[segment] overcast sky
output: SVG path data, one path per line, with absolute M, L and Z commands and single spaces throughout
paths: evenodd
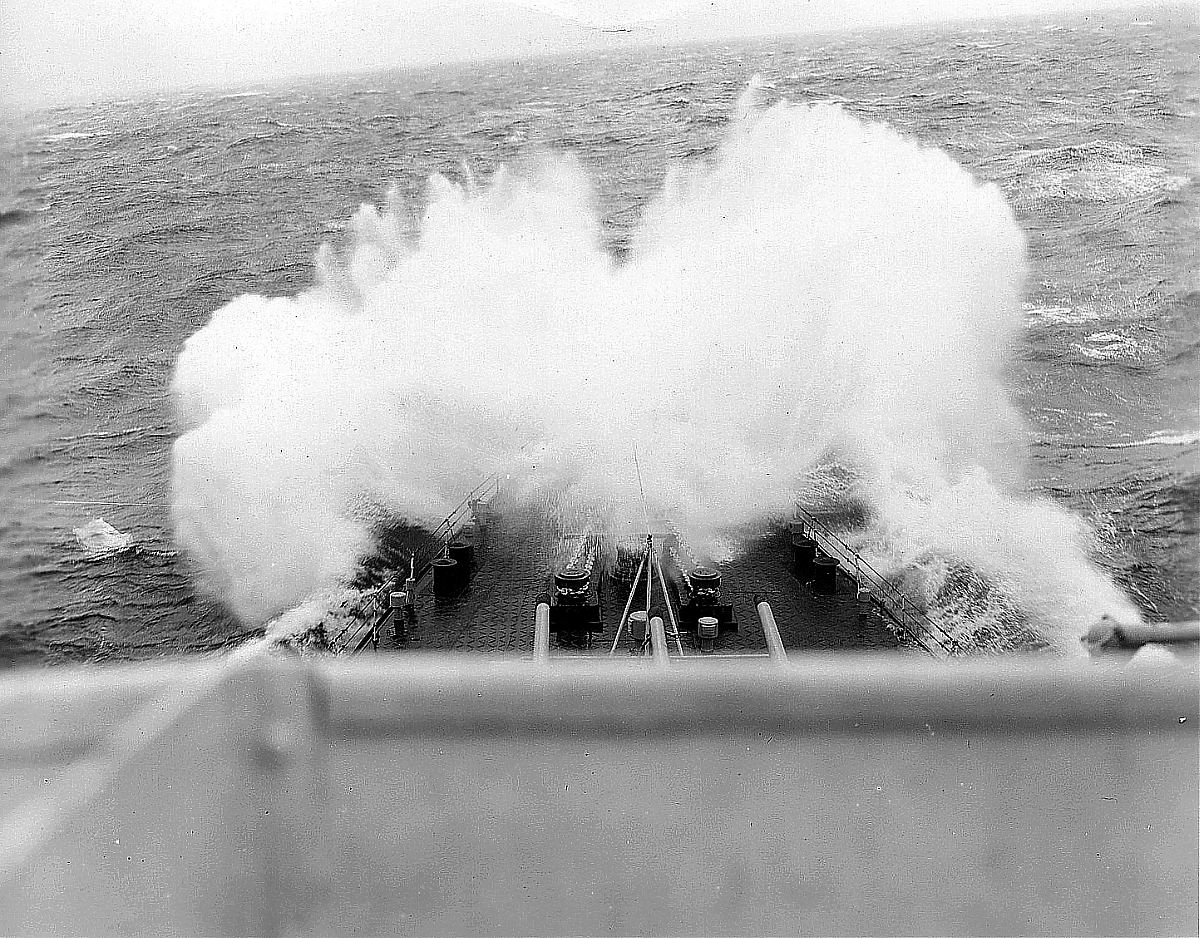
M 295 75 L 355 71 L 489 57 L 520 57 L 631 43 L 673 43 L 764 33 L 797 32 L 1015 14 L 1135 5 L 1135 0 L 786 0 L 373 0 L 0 0 L 0 96 L 21 106 L 194 84 L 237 85 Z

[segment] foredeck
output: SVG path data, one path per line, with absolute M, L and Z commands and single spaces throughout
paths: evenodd
M 552 592 L 556 558 L 561 556 L 561 533 L 543 503 L 498 493 L 489 506 L 487 527 L 474 543 L 475 559 L 470 585 L 456 598 L 436 597 L 429 576 L 421 580 L 412 617 L 398 616 L 404 627 L 398 634 L 389 619 L 377 631 L 379 651 L 448 651 L 509 657 L 529 657 L 533 652 L 537 601 Z M 722 633 L 709 656 L 767 657 L 768 645 L 755 608 L 761 600 L 771 604 L 784 647 L 790 652 L 892 650 L 902 647 L 883 610 L 873 603 L 859 603 L 853 578 L 839 569 L 835 594 L 819 594 L 792 574 L 790 533 L 779 526 L 753 535 L 733 559 L 719 565 L 725 602 L 733 606 L 739 629 Z M 607 656 L 611 651 L 630 587 L 600 568 L 593 577 L 593 596 L 602 608 L 604 631 L 595 635 L 587 648 L 563 647 L 551 637 L 552 657 Z M 673 609 L 667 610 L 657 581 L 650 612 L 663 617 L 670 632 L 671 611 L 680 612 L 680 597 L 674 585 L 668 589 Z M 691 635 L 683 630 L 679 642 L 668 642 L 672 658 L 703 656 Z M 615 654 L 626 655 L 638 652 L 622 637 Z M 646 609 L 641 592 L 633 603 L 633 610 Z

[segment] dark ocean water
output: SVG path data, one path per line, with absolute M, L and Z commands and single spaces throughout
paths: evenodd
M 311 81 L 230 94 L 199 92 L 47 110 L 20 119 L 6 131 L 0 165 L 0 663 L 151 657 L 235 645 L 252 632 L 194 589 L 189 562 L 174 547 L 168 493 L 173 428 L 168 385 L 181 344 L 220 306 L 241 293 L 293 294 L 310 284 L 315 249 L 338 234 L 361 201 L 379 202 L 390 182 L 417 204 L 430 173 L 486 175 L 536 145 L 570 149 L 596 180 L 609 248 L 620 255 L 642 209 L 672 163 L 703 158 L 715 149 L 747 80 L 757 71 L 791 101 L 831 100 L 946 152 L 980 178 L 1002 187 L 1029 239 L 1032 267 L 1026 298 L 1027 327 L 1012 355 L 1009 383 L 1030 428 L 1030 490 L 1082 514 L 1100 532 L 1100 560 L 1151 620 L 1195 617 L 1200 611 L 1198 588 L 1200 301 L 1197 34 L 1193 25 L 1142 23 L 1117 15 L 1085 21 L 998 23 L 920 31 L 759 40 L 712 46 L 608 53 L 581 60 L 492 63 Z M 94 559 L 72 531 L 99 516 L 132 537 L 133 548 Z

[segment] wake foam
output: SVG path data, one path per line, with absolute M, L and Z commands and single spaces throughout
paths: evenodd
M 858 543 L 895 576 L 909 578 L 933 609 L 964 565 L 982 575 L 1025 630 L 1066 648 L 1103 612 L 1128 620 L 1137 612 L 1088 559 L 1087 531 L 1078 520 L 1047 502 L 1020 498 L 1025 431 L 1001 380 L 1008 349 L 1022 323 L 1021 292 L 1026 270 L 1024 239 L 998 188 L 979 184 L 947 156 L 832 106 L 765 105 L 765 88 L 756 84 L 740 101 L 741 115 L 711 162 L 670 172 L 621 265 L 603 248 L 591 184 L 571 155 L 542 152 L 480 184 L 433 177 L 419 219 L 392 194 L 382 210 L 365 205 L 355 216 L 344 245 L 320 250 L 314 287 L 293 298 L 241 296 L 220 310 L 183 348 L 172 384 L 181 433 L 174 449 L 173 504 L 179 540 L 198 561 L 206 584 L 247 620 L 262 622 L 350 579 L 381 523 L 436 524 L 478 479 L 500 470 L 604 513 L 611 529 L 640 524 L 641 507 L 632 454 L 638 452 L 651 512 L 675 519 L 691 543 L 721 548 L 721 531 L 785 515 L 816 467 L 837 462 L 825 499 L 856 502 Z M 994 603 L 960 603 L 951 613 L 966 634 L 998 619 Z

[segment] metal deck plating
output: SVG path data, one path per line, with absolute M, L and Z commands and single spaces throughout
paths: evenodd
M 554 574 L 563 552 L 564 537 L 545 503 L 498 491 L 479 515 L 487 518 L 474 535 L 470 582 L 455 597 L 437 596 L 429 573 L 419 579 L 408 609 L 387 609 L 387 597 L 398 584 L 385 584 L 375 619 L 341 637 L 336 650 L 449 651 L 517 658 L 534 656 L 536 608 L 539 600 L 553 593 Z M 830 652 L 840 651 L 894 650 L 914 643 L 901 641 L 902 626 L 880 602 L 859 600 L 855 578 L 839 566 L 834 594 L 820 593 L 793 573 L 791 531 L 777 526 L 754 535 L 736 557 L 720 565 L 724 603 L 732 605 L 738 630 L 722 632 L 710 653 L 703 653 L 694 635 L 682 629 L 679 642 L 668 640 L 671 659 L 732 655 L 745 658 L 768 657 L 768 644 L 758 612 L 759 602 L 769 602 L 785 650 Z M 604 629 L 585 647 L 551 636 L 550 657 L 608 657 L 632 584 L 619 578 L 601 560 L 592 574 L 589 599 L 600 606 Z M 674 565 L 660 538 L 656 551 L 668 573 L 668 609 L 657 575 L 649 614 L 663 618 L 669 635 L 686 599 L 686 579 Z M 614 652 L 615 658 L 640 652 L 625 635 Z M 632 610 L 646 610 L 644 594 L 636 591 Z M 447 542 L 456 534 L 452 523 L 441 534 Z

